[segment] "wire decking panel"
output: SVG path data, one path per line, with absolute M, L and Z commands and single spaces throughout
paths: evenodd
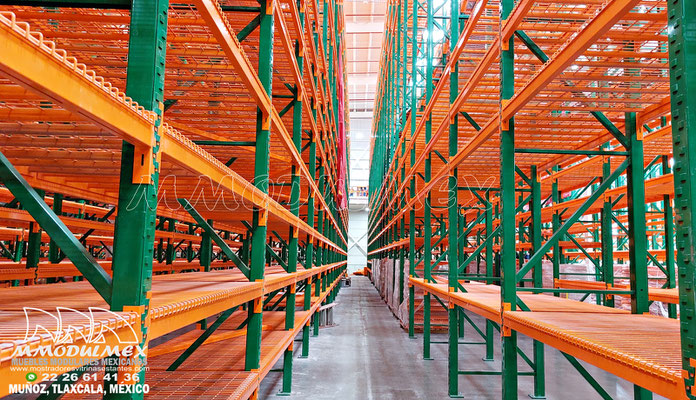
M 628 314 L 593 314 L 589 316 L 571 313 L 551 312 L 506 312 L 504 316 L 505 326 L 540 341 L 663 396 L 675 399 L 685 398 L 681 370 L 681 347 L 679 327 L 679 321 L 656 316 Z

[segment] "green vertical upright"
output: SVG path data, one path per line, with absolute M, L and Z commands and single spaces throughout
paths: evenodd
M 448 244 L 449 248 L 448 257 L 448 290 L 456 293 L 458 286 L 459 254 L 459 245 L 458 241 L 459 235 L 458 180 L 456 168 L 451 171 L 448 181 Z M 460 397 L 458 381 L 459 375 L 458 361 L 459 331 L 459 307 L 451 303 L 448 307 L 448 393 L 450 397 Z M 459 0 L 451 0 L 450 29 L 450 49 L 455 47 L 459 37 L 459 12 L 460 4 Z M 458 149 L 458 112 L 449 122 L 449 158 L 456 156 Z M 450 105 L 455 102 L 459 92 L 458 60 L 448 60 L 453 65 L 450 74 Z
M 553 257 L 552 261 L 553 267 L 552 272 L 554 281 L 560 278 L 560 266 L 563 257 L 562 250 L 558 240 L 553 245 Z M 558 181 L 554 179 L 551 186 L 552 205 L 558 205 L 561 201 L 560 192 L 558 188 Z M 561 226 L 561 216 L 559 210 L 554 210 L 552 217 L 552 232 L 555 233 Z M 559 169 L 554 166 L 553 171 L 555 172 Z M 561 295 L 558 293 L 554 293 L 556 297 Z M 605 176 L 608 177 L 609 173 Z
M 200 264 L 206 272 L 211 270 L 212 256 L 213 252 L 212 239 L 212 235 L 207 231 L 202 229 L 201 236 L 201 242 L 199 250 L 199 258 Z M 213 224 L 213 220 L 208 218 L 207 222 L 212 228 Z
M 486 284 L 493 284 L 494 270 L 494 255 L 493 248 L 494 242 L 491 238 L 493 231 L 493 207 L 491 201 L 491 193 L 488 189 L 485 194 L 485 229 L 487 242 L 486 247 L 486 255 L 485 259 L 486 265 Z M 487 319 L 485 329 L 486 354 L 483 361 L 493 361 L 494 357 L 494 344 L 493 340 L 494 332 L 494 327 L 493 322 Z
M 608 196 L 604 199 L 601 216 L 601 244 L 602 258 L 603 280 L 607 285 L 614 285 L 613 243 L 612 198 Z M 603 163 L 603 180 L 607 179 L 611 173 L 611 167 L 610 158 L 606 157 Z M 604 302 L 605 306 L 614 308 L 614 297 L 610 295 L 604 295 Z
M 259 45 L 259 60 L 258 77 L 265 91 L 271 98 L 273 63 L 273 33 L 274 29 L 273 6 L 272 0 L 260 0 Z M 269 128 L 270 118 L 257 108 L 256 129 L 256 142 L 254 172 L 254 186 L 264 193 L 268 193 L 269 156 L 270 150 L 269 146 L 270 136 Z M 254 209 L 252 220 L 252 237 L 251 252 L 250 281 L 263 281 L 266 262 L 267 210 Z M 258 369 L 260 365 L 261 337 L 262 333 L 262 304 L 261 299 L 254 299 L 250 304 L 247 328 L 245 366 L 246 370 Z
M 667 271 L 667 288 L 676 288 L 675 263 L 674 228 L 672 202 L 672 197 L 668 194 L 663 195 L 664 231 L 665 264 L 664 266 Z M 662 156 L 662 170 L 663 174 L 671 173 L 671 169 L 669 165 L 669 156 Z M 668 316 L 671 318 L 677 318 L 677 304 L 667 304 L 668 310 Z
M 647 260 L 647 253 L 645 189 L 644 178 L 644 156 L 642 136 L 639 135 L 635 112 L 627 112 L 625 116 L 625 123 L 626 135 L 629 145 L 629 163 L 626 174 L 627 178 L 627 199 L 629 230 L 628 234 L 629 240 L 629 274 L 632 293 L 631 298 L 631 313 L 641 314 L 649 312 Z M 634 384 L 634 399 L 639 400 L 645 400 L 652 399 L 652 393 Z
M 302 105 L 302 99 L 299 95 L 297 86 L 295 86 L 293 108 L 293 145 L 300 153 L 302 144 L 302 118 L 303 114 Z M 296 227 L 289 227 L 288 254 L 288 267 L 287 272 L 292 273 L 297 272 L 298 254 L 298 246 L 299 232 Z M 297 165 L 292 165 L 291 172 L 291 187 L 290 210 L 294 216 L 299 216 L 300 200 L 300 178 Z M 292 345 L 284 352 L 283 377 L 283 385 L 281 394 L 290 394 L 292 383 L 292 371 L 293 347 Z M 285 330 L 294 330 L 295 320 L 296 286 L 292 285 L 288 290 L 286 301 Z M 295 53 L 300 77 L 303 76 L 304 68 L 303 57 L 300 51 L 300 44 L 296 40 L 295 45 Z M 301 1 L 297 0 L 297 7 L 299 11 L 300 25 L 304 31 L 304 12 Z
M 638 128 L 636 124 L 636 113 L 628 112 L 625 117 L 626 136 L 630 145 L 629 152 L 629 165 L 627 169 L 627 201 L 629 228 L 629 240 L 630 278 L 631 288 L 634 293 L 631 296 L 631 312 L 641 314 L 649 311 L 647 268 L 647 239 L 646 234 L 644 170 L 642 137 L 638 137 Z
M 151 289 L 153 252 L 156 216 L 157 190 L 159 175 L 159 163 L 157 159 L 158 145 L 152 149 L 138 149 L 123 141 L 122 150 L 118 205 L 114 236 L 112 310 L 120 311 L 126 308 L 140 309 L 143 335 L 142 346 L 147 344 L 148 328 L 145 324 L 149 306 L 148 293 Z M 165 61 L 168 8 L 168 0 L 133 0 L 131 14 L 127 72 L 126 93 L 146 109 L 154 111 L 161 117 L 163 108 Z M 142 398 L 143 394 L 106 393 L 106 398 Z M 151 175 L 137 176 L 136 161 L 145 172 L 140 173 Z M 138 385 L 143 385 L 145 371 L 141 368 Z M 133 205 L 133 199 L 140 200 Z
M 56 263 L 60 262 L 60 249 L 54 241 L 50 239 L 49 246 L 49 262 Z M 55 193 L 53 197 L 53 210 L 57 216 L 61 216 L 62 214 L 63 195 L 59 193 Z
M 316 140 L 312 133 L 309 139 L 310 140 L 309 153 L 309 163 L 310 179 L 314 180 L 316 172 Z M 314 239 L 307 234 L 307 239 L 305 269 L 311 269 L 314 262 Z M 310 191 L 308 199 L 307 210 L 307 224 L 314 229 L 315 215 L 315 201 L 313 193 Z M 301 357 L 305 358 L 308 357 L 309 347 L 310 327 L 306 324 L 303 328 L 302 341 L 302 350 Z M 304 311 L 311 309 L 312 284 L 312 280 L 317 278 L 308 278 L 304 291 Z M 316 112 L 316 103 L 313 103 L 313 112 Z M 312 318 L 317 318 L 315 314 Z
M 501 301 L 503 310 L 516 310 L 516 259 L 515 210 L 516 206 L 515 195 L 515 187 L 514 118 L 503 122 L 500 137 L 500 185 L 501 223 Z M 517 399 L 517 340 L 515 331 L 504 331 L 502 339 L 502 399 L 507 400 Z M 514 95 L 514 35 L 506 43 L 502 44 L 500 66 L 501 85 L 500 92 L 501 101 L 509 99 Z M 502 23 L 510 14 L 514 6 L 514 0 L 502 0 L 500 18 Z
M 532 195 L 530 206 L 532 222 L 531 230 L 532 254 L 536 253 L 542 247 L 542 218 L 541 207 L 542 203 L 541 186 L 536 165 L 532 165 L 529 178 L 530 179 Z M 535 340 L 533 343 L 534 385 L 534 390 L 531 396 L 533 398 L 540 399 L 545 398 L 545 372 L 544 347 L 542 343 Z M 533 266 L 533 287 L 539 288 L 543 287 L 543 279 L 542 262 L 540 261 Z
M 427 5 L 427 9 L 426 34 L 427 32 L 425 57 L 426 69 L 425 81 L 426 86 L 425 95 L 425 104 L 429 104 L 433 91 L 433 60 L 434 56 L 433 41 L 434 0 L 426 0 Z M 424 278 L 427 282 L 432 280 L 431 272 L 431 251 L 432 253 L 431 242 L 433 229 L 432 224 L 431 192 L 428 190 L 426 194 L 423 208 L 424 212 L 424 236 L 423 257 Z M 431 294 L 424 290 L 423 301 L 423 359 L 431 359 Z M 427 146 L 431 139 L 432 135 L 432 114 L 424 115 L 421 117 L 425 119 L 425 145 Z M 424 169 L 424 180 L 426 185 L 430 182 L 431 178 L 432 158 L 430 153 L 426 154 Z
M 691 0 L 667 0 L 671 105 L 675 195 L 674 200 L 678 279 L 680 310 L 680 323 L 682 343 L 682 366 L 686 373 L 685 386 L 687 396 L 693 399 L 692 391 L 695 381 L 693 362 L 696 358 L 696 297 L 696 276 L 694 263 L 696 259 L 696 173 L 693 167 L 696 163 L 696 130 L 696 11 Z
M 41 242 L 42 232 L 39 224 L 35 222 L 31 222 L 29 226 L 29 230 L 27 243 L 26 268 L 37 269 L 41 255 Z M 36 190 L 38 196 L 42 199 L 46 196 L 44 190 Z
M 411 64 L 411 76 L 412 86 L 411 90 L 410 127 L 410 138 L 412 142 L 410 157 L 410 165 L 412 168 L 416 160 L 416 144 L 414 137 L 416 131 L 417 119 L 417 105 L 418 99 L 417 95 L 418 67 L 417 63 L 418 53 L 418 11 L 419 7 L 418 0 L 413 0 L 412 15 L 412 25 L 411 45 L 412 49 Z M 416 222 L 415 207 L 411 207 L 409 211 L 409 277 L 415 277 L 415 255 L 416 251 L 415 244 L 416 229 L 415 228 Z M 413 285 L 409 285 L 409 338 L 415 338 L 415 289 Z M 416 174 L 410 176 L 410 198 L 414 199 L 416 188 Z

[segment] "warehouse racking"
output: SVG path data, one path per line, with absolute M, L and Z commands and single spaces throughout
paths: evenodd
M 460 375 L 501 374 L 502 399 L 518 398 L 518 376 L 533 376 L 533 398 L 544 397 L 544 344 L 558 349 L 603 398 L 611 397 L 577 360 L 582 360 L 635 384 L 635 398 L 652 398 L 652 392 L 670 398 L 694 398 L 693 277 L 693 150 L 688 134 L 695 119 L 689 111 L 693 103 L 696 11 L 691 2 L 679 0 L 498 0 L 392 0 L 387 15 L 373 130 L 374 139 L 370 180 L 369 254 L 374 268 L 387 259 L 399 265 L 391 280 L 402 302 L 409 302 L 408 331 L 414 337 L 416 309 L 423 311 L 423 358 L 430 358 L 431 307 L 442 305 L 448 312 L 449 396 L 458 397 Z M 473 326 L 486 342 L 486 359 L 492 359 L 494 337 L 500 332 L 502 350 L 501 371 L 460 370 L 458 352 L 464 323 L 474 324 L 467 312 L 485 317 L 485 327 Z M 530 356 L 516 346 L 518 333 L 534 339 Z M 518 372 L 518 358 L 530 368 Z M 424 298 L 416 304 L 418 291 Z
M 0 226 L 0 280 L 10 287 L 0 288 L 0 373 L 4 380 L 37 385 L 43 380 L 24 382 L 26 372 L 11 368 L 18 350 L 60 346 L 47 334 L 25 335 L 27 306 L 51 311 L 64 306 L 80 312 L 65 314 L 62 327 L 45 315 L 36 320 L 55 334 L 74 335 L 77 343 L 93 348 L 88 331 L 96 324 L 103 330 L 103 344 L 114 345 L 130 333 L 147 353 L 130 357 L 151 368 L 118 368 L 118 382 L 135 387 L 150 385 L 151 397 L 188 396 L 239 398 L 255 397 L 260 382 L 279 358 L 283 359 L 283 394 L 291 391 L 294 336 L 302 335 L 302 356 L 307 356 L 310 335 L 319 333 L 318 307 L 334 300 L 345 265 L 347 231 L 345 161 L 344 25 L 342 2 L 293 0 L 197 0 L 191 3 L 171 3 L 165 0 L 1 1 L 0 12 L 0 171 L 1 189 Z M 76 382 L 67 371 L 83 375 L 86 365 L 78 364 L 51 371 L 62 375 L 49 385 L 52 395 Z M 142 398 L 143 394 L 106 392 L 105 398 Z M 147 347 L 167 337 L 167 346 Z M 4 384 L 0 396 L 11 392 Z M 90 311 L 89 325 L 82 317 Z

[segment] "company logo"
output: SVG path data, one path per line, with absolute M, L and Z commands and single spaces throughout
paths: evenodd
M 64 307 L 56 307 L 55 312 L 50 312 L 43 309 L 25 306 L 24 311 L 26 319 L 25 343 L 14 349 L 13 357 L 34 357 L 38 356 L 49 357 L 84 357 L 101 358 L 114 354 L 127 357 L 145 355 L 144 351 L 139 345 L 139 337 L 129 321 L 122 316 L 109 310 L 90 306 L 87 312 Z M 111 345 L 107 344 L 106 335 L 116 338 L 116 346 L 110 340 Z M 41 345 L 32 347 L 28 344 L 35 341 L 40 338 Z M 115 331 L 111 326 L 119 326 L 119 332 Z

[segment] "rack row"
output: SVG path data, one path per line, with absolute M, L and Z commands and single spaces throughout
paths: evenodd
M 689 68 L 696 52 L 691 29 L 696 14 L 689 2 L 625 0 L 602 1 L 472 0 L 446 2 L 394 0 L 387 13 L 376 112 L 370 184 L 369 252 L 373 270 L 380 269 L 378 287 L 386 287 L 386 301 L 409 306 L 404 324 L 412 337 L 422 318 L 424 357 L 429 359 L 434 315 L 447 315 L 450 397 L 459 395 L 459 376 L 484 372 L 459 370 L 458 339 L 472 312 L 485 318 L 485 327 L 475 327 L 486 343 L 486 360 L 492 360 L 494 329 L 502 333 L 502 399 L 518 398 L 518 377 L 533 376 L 533 398 L 545 397 L 544 344 L 559 349 L 602 398 L 610 397 L 578 360 L 585 361 L 635 384 L 635 398 L 650 398 L 653 392 L 669 398 L 693 398 L 693 295 L 691 214 L 693 170 L 688 136 L 693 89 Z M 526 355 L 517 346 L 518 333 L 534 339 L 532 354 Z M 532 371 L 518 371 L 519 357 Z
M 134 367 L 111 369 L 106 363 L 98 378 L 106 389 L 111 371 L 130 398 L 142 398 L 145 385 L 165 397 L 172 391 L 205 398 L 219 387 L 215 383 L 229 378 L 219 396 L 244 399 L 255 396 L 260 381 L 283 355 L 283 392 L 291 392 L 293 338 L 301 333 L 303 355 L 308 351 L 310 330 L 318 334 L 317 309 L 334 300 L 345 265 L 347 244 L 345 112 L 343 10 L 338 2 L 263 0 L 258 2 L 202 0 L 187 4 L 158 1 L 135 2 L 115 0 L 78 2 L 43 0 L 0 5 L 0 161 L 0 262 L 0 301 L 3 386 L 0 395 L 42 383 L 58 394 L 89 378 L 87 360 L 72 357 L 46 377 L 38 367 L 36 380 L 16 365 L 32 362 L 25 352 L 39 348 L 60 354 L 60 337 L 75 336 L 84 350 L 98 346 L 88 333 L 96 327 L 105 332 L 102 345 L 116 345 L 129 333 L 141 351 L 132 357 Z M 186 363 L 205 362 L 222 366 L 231 358 L 236 364 L 205 374 Z M 41 309 L 36 322 L 50 332 L 25 332 L 33 309 Z M 181 365 L 161 370 L 159 362 L 175 354 Z M 70 308 L 61 326 L 48 317 Z M 120 357 L 112 353 L 99 355 L 101 362 Z M 108 388 L 104 398 L 125 397 Z

